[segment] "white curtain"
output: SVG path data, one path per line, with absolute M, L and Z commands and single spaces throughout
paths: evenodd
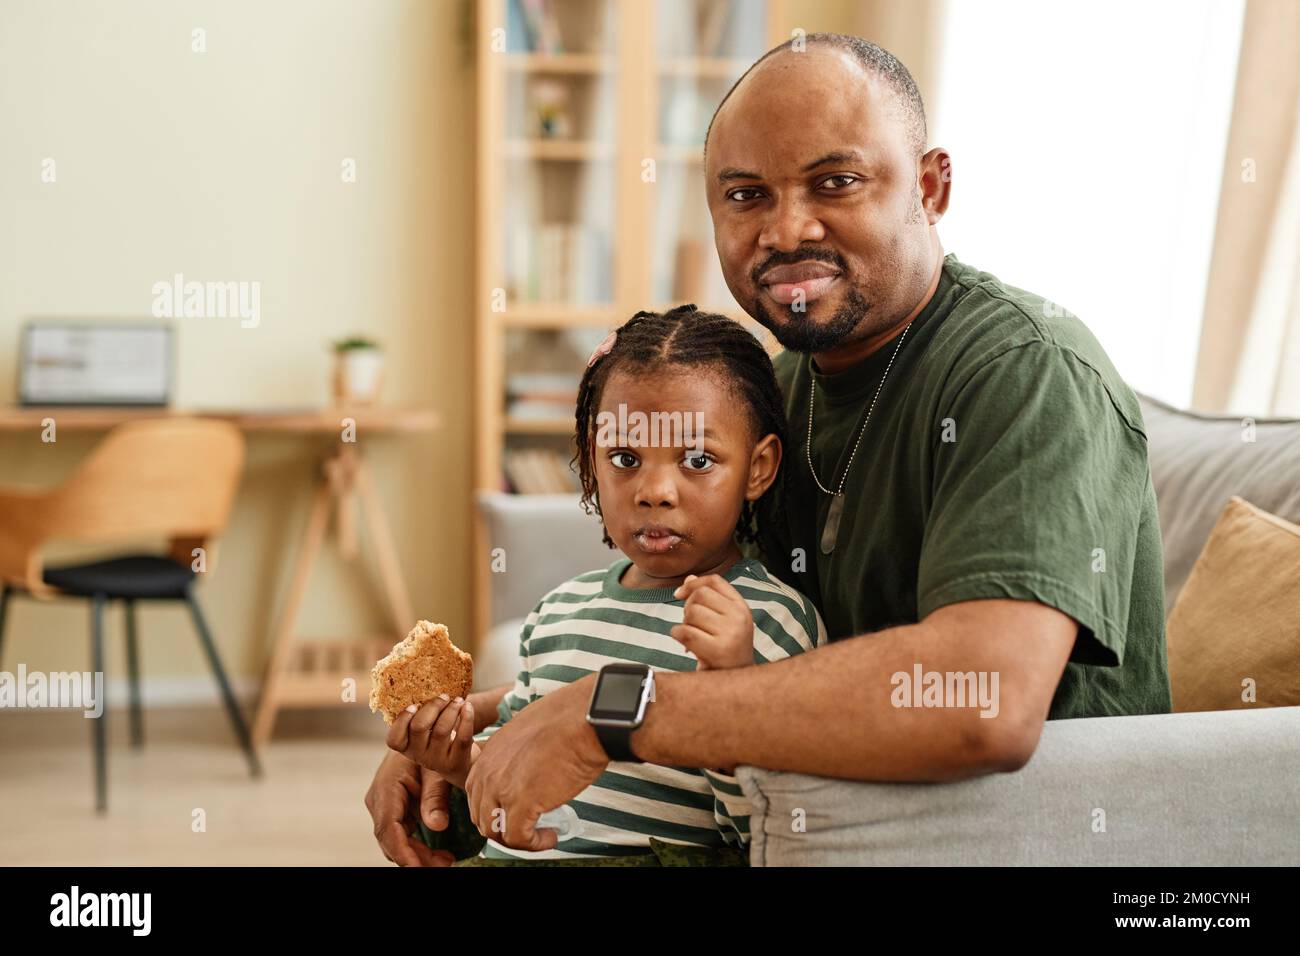
M 1235 97 L 1197 365 L 1193 403 L 1196 408 L 1246 415 L 1300 416 L 1300 60 L 1294 49 L 1300 34 L 1300 4 L 1292 0 L 1247 0 Z

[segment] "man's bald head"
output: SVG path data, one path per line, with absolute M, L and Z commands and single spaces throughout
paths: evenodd
M 820 44 L 848 52 L 865 71 L 883 81 L 893 95 L 899 109 L 900 118 L 906 125 L 910 144 L 915 155 L 920 156 L 925 151 L 928 134 L 923 100 L 910 71 L 899 59 L 886 50 L 860 37 L 833 33 L 814 33 L 802 38 L 806 45 Z M 705 150 L 707 154 L 709 136 L 719 113 L 730 97 L 755 68 L 770 58 L 788 51 L 793 55 L 799 55 L 798 51 L 791 50 L 796 39 L 792 38 L 770 50 L 746 70 L 723 98 L 712 117 L 705 138 Z

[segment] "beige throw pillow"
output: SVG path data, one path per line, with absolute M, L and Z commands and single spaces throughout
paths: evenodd
M 1234 496 L 1222 512 L 1167 622 L 1167 643 L 1174 711 L 1202 711 L 1300 705 L 1300 527 L 1270 514 Z

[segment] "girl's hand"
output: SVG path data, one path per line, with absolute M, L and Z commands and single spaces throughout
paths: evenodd
M 698 659 L 698 670 L 733 668 L 754 664 L 753 640 L 754 623 L 751 609 L 736 589 L 720 575 L 712 574 L 701 577 L 690 574 L 676 591 L 674 596 L 686 599 L 683 623 L 672 628 L 670 634 Z
M 423 767 L 436 772 L 461 788 L 472 763 L 474 744 L 474 720 L 472 704 L 460 698 L 451 701 L 446 694 L 417 706 L 413 704 L 393 722 L 386 738 L 388 747 Z

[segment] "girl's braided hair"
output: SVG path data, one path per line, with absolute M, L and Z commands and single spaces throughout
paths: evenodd
M 691 303 L 661 313 L 640 311 L 618 329 L 609 352 L 595 355 L 580 382 L 576 410 L 576 452 L 570 464 L 575 465 L 582 487 L 581 503 L 585 513 L 601 515 L 594 466 L 596 419 L 605 385 L 614 370 L 659 371 L 671 368 L 706 368 L 722 374 L 743 400 L 758 438 L 774 433 L 786 447 L 786 421 L 782 396 L 769 355 L 757 339 L 737 321 L 722 315 L 700 311 Z M 783 466 L 768 490 L 757 503 L 745 501 L 735 531 L 739 541 L 755 540 L 755 521 L 761 507 L 770 501 L 782 480 Z M 611 548 L 615 546 L 605 530 L 603 542 Z

